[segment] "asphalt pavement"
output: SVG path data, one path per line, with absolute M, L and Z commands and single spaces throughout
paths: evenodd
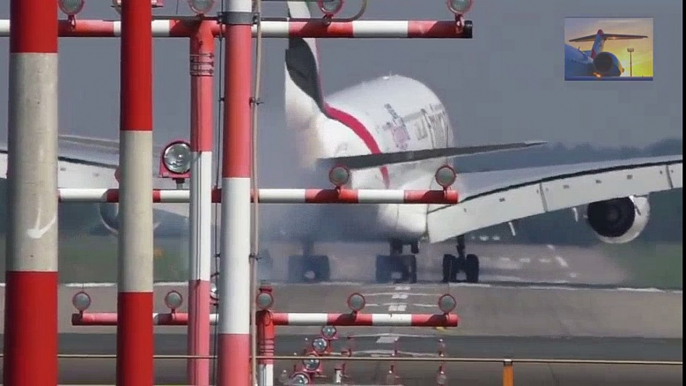
M 438 339 L 443 339 L 449 357 L 503 358 L 510 357 L 515 361 L 515 385 L 682 385 L 682 366 L 577 365 L 563 364 L 525 364 L 516 362 L 522 358 L 681 361 L 683 348 L 683 299 L 681 290 L 625 288 L 598 280 L 592 283 L 581 282 L 582 278 L 590 280 L 594 258 L 572 256 L 572 251 L 547 245 L 525 251 L 497 245 L 482 249 L 484 268 L 508 279 L 475 284 L 457 283 L 439 284 L 429 278 L 418 284 L 371 284 L 364 278 L 355 277 L 352 273 L 367 272 L 363 262 L 341 270 L 343 281 L 321 284 L 287 284 L 274 280 L 275 312 L 347 312 L 345 300 L 350 293 L 359 292 L 365 295 L 367 304 L 363 312 L 386 313 L 436 313 L 438 296 L 446 292 L 456 297 L 460 326 L 448 329 L 350 327 L 338 329 L 341 339 L 334 344 L 335 352 L 350 341 L 355 356 L 369 357 L 388 356 L 397 348 L 401 356 L 423 358 L 437 356 Z M 71 296 L 82 288 L 91 295 L 93 303 L 89 312 L 114 312 L 117 287 L 110 283 L 76 283 L 61 286 L 59 312 L 60 352 L 64 354 L 116 354 L 115 327 L 87 327 L 71 326 L 70 317 L 74 310 L 70 303 Z M 63 359 L 60 363 L 60 384 L 113 384 L 115 380 L 115 359 Z M 445 365 L 451 385 L 502 385 L 502 365 L 498 363 L 457 363 Z M 276 349 L 278 355 L 291 355 L 302 350 L 306 342 L 318 333 L 319 327 L 279 327 L 277 333 Z M 439 362 L 398 362 L 399 385 L 434 385 Z M 347 363 L 350 384 L 384 384 L 390 363 L 377 361 Z M 185 354 L 186 338 L 184 327 L 157 327 L 156 332 L 156 354 Z M 156 384 L 185 384 L 185 360 L 156 360 Z M 163 297 L 168 290 L 175 289 L 186 295 L 184 283 L 158 283 L 155 288 L 155 312 L 166 312 Z M 598 259 L 597 271 L 617 272 L 606 260 Z M 275 375 L 293 366 L 293 361 L 277 362 Z M 337 265 L 354 260 L 337 253 L 333 259 Z M 4 287 L 0 287 L 0 302 L 4 302 Z M 331 376 L 331 364 L 327 364 L 325 375 Z M 619 280 L 621 272 L 614 277 Z

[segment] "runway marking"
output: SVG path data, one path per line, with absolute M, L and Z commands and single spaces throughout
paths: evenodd
M 549 244 L 548 243 L 547 248 L 551 250 L 555 250 L 555 246 L 551 244 Z
M 552 260 L 548 258 L 539 258 L 539 262 L 542 263 L 547 264 L 551 263 Z
M 560 266 L 563 268 L 568 268 L 569 266 L 565 259 L 560 256 L 555 256 L 555 258 Z
M 570 278 L 577 278 L 578 276 L 578 274 L 574 272 L 570 272 L 572 273 L 569 273 Z
M 405 312 L 407 308 L 407 304 L 403 303 L 394 303 L 390 305 L 389 304 L 388 313 L 399 312 Z M 394 299 L 408 299 L 408 292 L 395 292 L 391 298 Z M 411 286 L 398 286 L 394 289 L 397 291 L 409 291 Z
M 406 311 L 407 305 L 408 304 L 390 304 L 388 310 L 390 312 L 402 312 Z
M 496 269 L 505 270 L 521 270 L 522 266 L 520 262 L 516 261 L 512 261 L 508 258 L 504 258 L 508 260 L 505 260 L 502 258 L 498 261 L 492 264 L 492 267 Z
M 510 262 L 511 261 L 509 257 L 500 257 L 500 259 L 499 257 L 500 261 L 506 262 Z
M 529 258 L 521 258 L 518 260 L 522 263 L 530 263 L 531 261 L 531 259 Z
M 401 295 L 410 296 L 408 295 L 415 296 L 428 296 L 437 297 L 440 295 L 436 293 L 407 293 L 401 294 L 393 292 L 380 292 L 378 293 L 362 294 L 366 297 L 385 296 Z M 359 284 L 364 285 L 364 282 Z
M 372 334 L 353 334 L 349 337 L 358 338 L 372 338 L 387 337 L 410 338 L 425 338 L 433 335 L 428 333 L 426 334 L 411 334 L 389 333 L 374 333 Z
M 399 338 L 397 335 L 389 335 L 387 336 L 383 336 L 379 337 L 376 341 L 377 344 L 392 344 L 396 342 Z

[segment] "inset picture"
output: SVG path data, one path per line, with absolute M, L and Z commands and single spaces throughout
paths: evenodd
M 565 49 L 564 53 L 565 67 L 565 80 L 572 81 L 621 81 L 625 80 L 648 81 L 653 80 L 653 18 L 589 18 L 571 17 L 565 19 Z

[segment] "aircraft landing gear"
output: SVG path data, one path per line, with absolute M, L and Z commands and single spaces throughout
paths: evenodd
M 376 283 L 386 283 L 390 281 L 397 283 L 403 282 L 416 283 L 417 279 L 417 269 L 416 256 L 413 254 L 407 255 L 403 255 L 403 243 L 396 241 L 392 241 L 390 247 L 390 255 L 380 255 L 376 256 Z M 412 245 L 412 252 L 418 251 L 418 247 Z M 393 274 L 399 274 L 400 278 L 394 279 Z
M 456 238 L 457 257 L 450 254 L 446 254 L 443 256 L 442 269 L 443 277 L 442 282 L 457 282 L 457 274 L 461 271 L 465 272 L 466 278 L 466 282 L 471 283 L 477 283 L 479 280 L 479 260 L 477 255 L 473 254 L 469 254 L 465 255 L 465 248 L 464 237 L 463 235 Z
M 329 257 L 325 255 L 312 255 L 312 243 L 305 243 L 303 247 L 303 254 L 299 255 L 289 256 L 288 261 L 288 281 L 292 283 L 309 282 L 325 282 L 330 280 L 330 266 Z

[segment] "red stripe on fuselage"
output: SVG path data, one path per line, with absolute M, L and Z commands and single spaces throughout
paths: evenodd
M 381 149 L 373 136 L 365 126 L 355 117 L 341 110 L 332 107 L 327 104 L 323 107 L 326 109 L 326 113 L 333 119 L 335 119 L 347 126 L 363 141 L 372 154 L 381 154 Z M 390 179 L 388 170 L 386 166 L 382 166 L 380 169 L 385 187 L 390 188 Z

